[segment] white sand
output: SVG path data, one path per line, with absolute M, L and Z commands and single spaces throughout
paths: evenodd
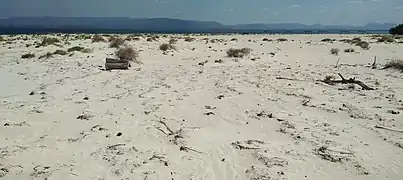
M 144 39 L 127 42 L 140 51 L 140 59 L 144 65 L 135 64 L 128 70 L 102 71 L 106 57 L 113 57 L 114 48 L 108 48 L 108 43 L 93 43 L 89 40 L 70 40 L 71 44 L 63 47 L 50 46 L 37 48 L 24 46 L 42 38 L 29 36 L 29 40 L 15 40 L 10 44 L 0 41 L 0 179 L 9 180 L 38 179 L 59 180 L 63 179 L 86 180 L 135 180 L 139 179 L 210 180 L 282 179 L 297 180 L 358 180 L 403 179 L 403 133 L 374 127 L 378 125 L 403 130 L 403 74 L 394 70 L 380 70 L 384 64 L 394 58 L 403 58 L 403 44 L 371 43 L 371 50 L 365 50 L 343 42 L 325 43 L 319 41 L 326 37 L 338 39 L 359 37 L 372 42 L 377 41 L 361 35 L 232 35 L 228 36 L 195 36 L 195 42 L 186 42 L 182 39 L 176 43 L 177 51 L 172 51 L 165 55 L 157 48 L 161 43 L 168 42 L 169 37 L 160 38 L 158 42 L 148 42 Z M 376 90 L 364 91 L 358 86 L 337 84 L 333 86 L 316 81 L 333 74 L 338 79 L 337 73 L 362 81 Z M 40 55 L 60 49 L 66 49 L 76 45 L 93 48 L 93 53 L 85 54 L 77 51 L 72 57 L 57 55 L 48 59 L 37 59 Z M 229 48 L 238 48 L 247 47 L 254 50 L 245 58 L 227 58 L 225 51 Z M 202 38 L 223 39 L 227 42 L 206 44 Z M 288 38 L 288 42 L 262 42 L 263 37 L 271 39 Z M 30 59 L 21 59 L 21 55 L 29 52 L 35 53 L 37 57 Z M 330 48 L 340 48 L 341 52 L 336 56 L 329 53 Z M 353 46 L 357 53 L 346 53 L 342 50 Z M 370 68 L 375 55 L 377 58 L 377 69 Z M 88 120 L 76 118 L 81 115 L 89 115 Z M 172 133 L 159 121 L 164 121 Z M 340 57 L 339 68 L 334 67 Z M 23 36 L 13 37 L 5 36 L 5 40 Z M 297 80 L 278 79 L 278 77 L 289 78 Z M 229 41 L 235 37 L 239 41 Z M 207 61 L 203 66 L 198 64 Z M 220 59 L 224 62 L 216 63 Z

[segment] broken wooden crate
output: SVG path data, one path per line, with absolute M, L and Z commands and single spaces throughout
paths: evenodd
M 126 60 L 117 59 L 111 58 L 106 58 L 105 67 L 106 70 L 119 69 L 123 69 L 125 70 L 129 68 L 130 66 L 130 61 Z

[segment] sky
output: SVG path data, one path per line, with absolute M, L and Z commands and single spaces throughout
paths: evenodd
M 266 23 L 294 23 L 313 24 L 336 25 L 362 25 L 373 22 L 386 23 L 403 23 L 403 0 L 1 0 L 0 13 L 0 18 L 28 16 L 83 17 L 118 17 L 147 18 L 160 17 L 196 20 L 216 21 L 225 24 Z

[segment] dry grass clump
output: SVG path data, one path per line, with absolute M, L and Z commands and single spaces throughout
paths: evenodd
M 45 46 L 52 45 L 61 46 L 56 43 L 60 43 L 60 40 L 56 38 L 50 37 L 45 37 L 41 40 L 43 41 L 37 46 L 41 47 L 39 46 Z
M 35 56 L 35 54 L 31 53 L 26 53 L 28 54 L 24 54 L 20 57 L 23 59 L 27 59 L 36 57 Z
M 163 43 L 165 44 L 161 44 L 159 47 L 159 49 L 163 51 L 172 50 L 176 50 L 175 46 L 171 45 L 173 44 L 169 44 Z
M 116 57 L 122 60 L 136 61 L 136 60 L 139 55 L 138 51 L 136 51 L 133 47 L 129 46 L 124 46 L 126 47 L 121 48 L 115 52 Z
M 67 50 L 68 52 L 81 51 L 85 49 L 84 47 L 77 46 L 73 46 L 75 47 L 72 47 Z
M 247 55 L 251 52 L 251 49 L 250 48 L 246 48 L 238 49 L 230 48 L 230 49 L 226 51 L 228 57 L 239 57 L 241 58 Z
M 390 69 L 390 68 L 394 69 L 399 70 L 402 72 L 403 72 L 403 60 L 393 60 L 391 61 L 386 64 L 385 65 L 383 69 Z
M 336 48 L 332 48 L 330 51 L 330 53 L 334 55 L 338 55 L 338 54 L 340 50 L 341 49 Z
M 151 42 L 158 41 L 159 37 L 160 36 L 147 36 L 149 37 L 145 40 L 148 42 Z
M 364 49 L 368 50 L 370 47 L 368 42 L 364 41 L 358 41 L 360 42 L 356 42 L 355 45 L 361 47 L 363 49 Z
M 276 40 L 279 42 L 283 42 L 288 41 L 288 40 L 284 38 L 280 38 Z
M 393 36 L 385 35 L 383 36 L 381 36 L 378 40 L 377 42 L 386 42 L 391 43 L 395 42 L 395 38 L 394 40 Z
M 112 48 L 118 48 L 124 44 L 125 40 L 122 38 L 116 38 L 111 41 L 110 42 L 109 47 Z M 113 37 L 112 35 L 111 39 Z
M 349 53 L 355 52 L 356 51 L 352 48 L 348 48 L 344 50 L 344 52 Z
M 175 38 L 171 38 L 169 41 L 169 44 L 176 44 L 177 41 L 179 41 Z
M 189 37 L 185 37 L 184 40 L 186 42 L 191 42 L 195 40 L 195 38 Z
M 238 41 L 238 39 L 237 38 L 233 38 L 229 41 Z
M 263 38 L 262 41 L 272 41 L 272 40 L 267 38 Z
M 321 40 L 323 42 L 332 42 L 337 40 L 334 39 L 326 38 Z
M 55 50 L 57 51 L 53 52 L 53 54 L 62 55 L 67 55 L 67 52 L 63 50 Z
M 4 40 L 3 36 L 0 36 L 0 41 L 4 41 L 5 39 Z
M 48 59 L 52 57 L 53 57 L 53 53 L 47 52 L 47 53 L 39 57 L 39 59 L 43 59 L 44 58 Z
M 93 36 L 92 39 L 92 43 L 97 42 L 106 42 L 106 41 L 102 35 L 97 34 Z

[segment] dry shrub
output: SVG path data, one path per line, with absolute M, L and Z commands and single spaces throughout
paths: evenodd
M 175 46 L 171 45 L 173 44 L 169 44 L 163 43 L 165 44 L 161 44 L 159 47 L 160 50 L 164 51 L 171 50 L 175 50 L 176 49 Z
M 57 45 L 57 43 L 60 43 L 60 40 L 56 38 L 50 37 L 44 37 L 42 40 L 41 44 L 38 46 L 44 46 L 53 45 Z
M 321 40 L 323 42 L 332 42 L 337 40 L 334 39 L 326 38 Z
M 118 38 L 114 39 L 114 40 L 110 42 L 109 47 L 112 48 L 118 48 L 124 44 L 125 40 L 122 38 Z
M 191 42 L 195 40 L 195 38 L 190 37 L 186 37 L 184 38 L 185 42 Z
M 233 38 L 229 41 L 238 41 L 238 39 L 237 38 Z M 250 42 L 250 41 L 249 40 L 249 42 Z
M 381 36 L 378 40 L 377 42 L 387 42 L 391 43 L 395 42 L 395 38 L 394 40 L 393 36 L 385 35 L 383 36 Z
M 251 52 L 251 49 L 250 48 L 246 48 L 238 49 L 230 48 L 230 49 L 226 51 L 228 57 L 239 57 L 241 58 L 247 55 Z
M 349 53 L 355 52 L 356 51 L 352 48 L 348 48 L 344 50 L 344 52 Z
M 124 46 L 126 47 L 121 48 L 115 52 L 116 57 L 122 60 L 136 61 L 137 58 L 139 54 L 138 53 L 133 47 L 129 46 Z
M 276 40 L 279 42 L 283 42 L 288 41 L 288 40 L 284 38 L 280 38 Z
M 341 49 L 336 48 L 332 48 L 330 51 L 330 53 L 334 55 L 338 55 L 338 54 L 340 50 Z
M 35 56 L 35 54 L 31 53 L 26 53 L 28 54 L 24 54 L 20 57 L 23 59 L 34 58 Z
M 93 36 L 92 39 L 92 43 L 97 42 L 106 42 L 106 41 L 102 35 L 97 34 Z
M 68 52 L 81 51 L 85 49 L 84 47 L 77 46 L 73 46 L 75 47 L 72 47 L 67 50 Z
M 3 36 L 0 35 L 0 41 L 4 41 L 5 39 L 4 40 Z
M 401 70 L 399 71 L 403 72 L 403 60 L 393 60 L 391 61 L 386 64 L 385 65 L 383 69 L 387 69 L 392 68 L 392 69 Z
M 178 40 L 174 38 L 172 38 L 169 40 L 169 44 L 176 44 L 176 43 Z
M 365 41 L 358 41 L 360 42 L 356 42 L 355 45 L 361 47 L 363 49 L 369 50 L 367 49 L 371 48 L 369 47 L 369 43 Z
M 55 50 L 57 51 L 53 52 L 53 54 L 62 55 L 67 55 L 67 52 L 63 50 Z
M 47 52 L 47 53 L 39 57 L 39 59 L 47 58 L 46 59 L 53 57 L 53 53 Z
M 271 41 L 271 40 L 267 38 L 263 38 L 262 42 L 263 41 Z

